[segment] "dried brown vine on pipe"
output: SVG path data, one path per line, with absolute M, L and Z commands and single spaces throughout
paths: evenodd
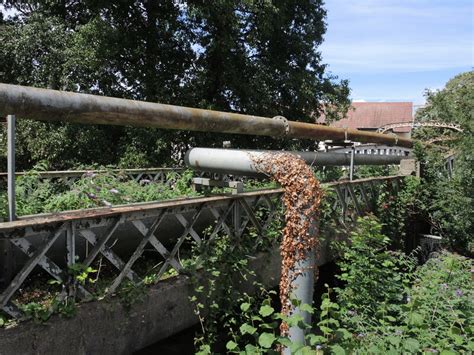
M 289 315 L 291 307 L 290 297 L 292 292 L 291 288 L 292 278 L 297 278 L 299 270 L 295 270 L 297 262 L 304 258 L 309 251 L 316 251 L 319 244 L 317 231 L 311 229 L 311 222 L 319 218 L 319 208 L 322 195 L 319 182 L 314 176 L 312 170 L 300 157 L 287 153 L 269 154 L 265 154 L 251 157 L 256 167 L 263 172 L 269 175 L 281 185 L 284 189 L 283 201 L 285 206 L 285 217 L 286 225 L 283 231 L 283 238 L 280 249 L 282 260 L 282 265 L 280 285 L 280 299 L 282 307 L 281 314 Z M 282 321 L 280 329 L 282 335 L 288 335 L 288 325 Z

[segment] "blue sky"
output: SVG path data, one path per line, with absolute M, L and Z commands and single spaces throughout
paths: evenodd
M 472 70 L 474 59 L 474 17 L 472 0 L 326 0 L 327 18 L 327 31 L 324 44 L 320 47 L 325 63 L 329 64 L 329 70 L 341 78 L 350 79 L 353 100 L 377 101 L 412 101 L 416 104 L 422 104 L 424 100 L 423 93 L 425 89 L 440 89 L 452 76 L 465 71 Z
M 325 0 L 327 12 L 327 31 L 323 45 L 319 48 L 323 56 L 323 61 L 329 65 L 328 70 L 342 78 L 350 80 L 351 96 L 353 100 L 370 101 L 412 101 L 416 104 L 424 103 L 423 92 L 427 89 L 441 89 L 448 80 L 459 73 L 470 70 L 474 65 L 474 0 Z M 6 11 L 7 15 L 12 15 L 12 11 Z M 5 12 L 4 8 L 0 4 L 0 10 Z

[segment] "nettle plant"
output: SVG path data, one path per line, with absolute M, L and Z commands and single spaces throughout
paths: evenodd
M 232 331 L 231 338 L 226 344 L 226 348 L 229 353 L 240 354 L 280 354 L 279 349 L 286 348 L 293 354 L 313 354 L 321 348 L 317 343 L 319 342 L 319 337 L 311 333 L 311 325 L 304 322 L 303 317 L 298 314 L 286 316 L 276 311 L 272 304 L 272 300 L 276 293 L 275 291 L 264 292 L 265 296 L 262 302 L 256 302 L 257 298 L 244 294 L 244 301 L 240 305 L 241 315 L 243 322 L 238 328 Z M 279 326 L 282 321 L 292 327 L 297 327 L 307 331 L 304 344 L 293 342 L 286 336 L 279 335 Z M 314 313 L 314 309 L 311 305 L 299 303 L 296 299 L 292 299 L 293 305 L 298 306 L 301 311 Z
M 240 330 L 240 326 L 247 323 L 247 315 L 252 313 L 258 314 L 260 302 L 265 302 L 264 314 L 258 317 L 270 317 L 270 300 L 274 295 L 274 291 L 267 291 L 259 281 L 251 265 L 252 256 L 276 248 L 281 237 L 281 231 L 283 223 L 281 207 L 273 217 L 262 236 L 258 234 L 254 227 L 248 227 L 240 237 L 231 237 L 225 233 L 220 232 L 211 239 L 207 237 L 212 234 L 212 227 L 207 230 L 200 245 L 193 243 L 192 252 L 194 259 L 188 263 L 186 272 L 190 274 L 194 285 L 194 294 L 190 299 L 195 307 L 195 312 L 201 322 L 201 330 L 195 337 L 196 348 L 200 354 L 207 354 L 228 341 L 234 341 L 236 345 L 232 348 L 232 343 L 228 344 L 235 352 L 240 345 L 238 336 L 242 330 L 247 337 L 253 334 L 252 328 L 244 326 Z M 254 213 L 260 219 L 265 219 L 270 212 L 263 206 Z M 254 291 L 253 296 L 241 291 L 249 288 Z

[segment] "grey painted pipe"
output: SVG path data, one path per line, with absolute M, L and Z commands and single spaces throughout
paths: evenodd
M 266 154 L 274 154 L 279 152 L 273 151 L 261 151 L 229 149 L 197 148 L 192 148 L 185 154 L 185 165 L 196 170 L 239 175 L 258 176 L 263 174 L 251 159 L 263 157 Z M 350 154 L 346 153 L 310 152 L 288 152 L 301 157 L 308 165 L 319 166 L 349 166 L 351 159 Z M 382 165 L 399 164 L 403 156 L 387 155 L 369 155 L 355 154 L 354 159 L 354 165 Z
M 314 290 L 316 262 L 315 251 L 313 250 L 307 252 L 305 258 L 297 261 L 294 267 L 290 274 L 291 283 L 289 288 L 293 291 L 291 297 L 297 300 L 302 305 L 306 304 L 312 307 L 313 303 L 313 296 Z M 305 345 L 305 337 L 307 330 L 301 328 L 297 325 L 289 326 L 288 338 L 294 343 Z M 302 311 L 299 306 L 293 306 L 289 316 L 298 315 L 303 318 L 304 323 L 311 325 L 312 323 L 312 317 L 310 313 L 306 311 Z M 284 348 L 283 355 L 290 355 L 291 353 L 290 348 Z M 311 223 L 316 223 L 316 221 L 312 221 Z

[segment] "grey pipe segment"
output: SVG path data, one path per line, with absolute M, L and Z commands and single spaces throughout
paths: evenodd
M 259 176 L 263 175 L 261 169 L 253 162 L 263 157 L 267 154 L 277 154 L 285 151 L 244 150 L 232 149 L 196 148 L 189 149 L 185 156 L 185 162 L 186 166 L 195 170 L 206 171 L 216 173 L 241 175 L 250 176 Z M 349 153 L 313 152 L 285 152 L 301 157 L 308 165 L 319 166 L 349 166 L 351 158 Z M 401 160 L 408 157 L 396 155 L 373 155 L 355 154 L 354 159 L 354 165 L 384 165 L 399 164 Z

